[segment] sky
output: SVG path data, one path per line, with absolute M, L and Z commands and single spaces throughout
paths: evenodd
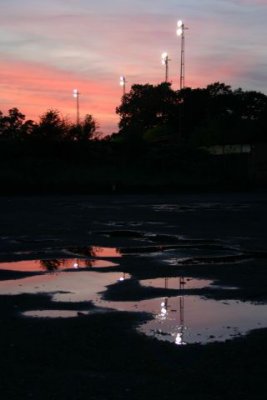
M 72 122 L 76 122 L 76 103 L 72 95 L 73 89 L 79 89 L 80 115 L 92 114 L 98 123 L 103 134 L 117 132 L 119 118 L 115 111 L 121 102 L 122 89 L 119 85 L 119 79 L 122 74 L 126 79 L 126 92 L 135 84 L 158 84 L 165 80 L 165 71 L 161 61 L 161 55 L 165 50 L 169 56 L 169 79 L 174 90 L 179 89 L 181 39 L 176 36 L 177 19 L 182 19 L 187 29 L 185 33 L 185 87 L 204 87 L 211 83 L 218 81 L 231 85 L 233 89 L 254 90 L 267 94 L 267 0 L 82 0 L 0 0 L 0 110 L 6 113 L 11 107 L 16 107 L 29 118 L 38 122 L 40 116 L 50 109 L 59 110 L 62 116 Z

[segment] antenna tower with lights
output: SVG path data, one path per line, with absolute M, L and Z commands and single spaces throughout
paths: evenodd
M 183 21 L 179 20 L 177 23 L 177 36 L 181 37 L 181 48 L 180 67 L 180 90 L 184 88 L 185 82 L 185 38 L 184 31 L 187 29 L 184 24 Z

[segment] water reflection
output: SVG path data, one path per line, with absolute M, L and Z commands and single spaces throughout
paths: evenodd
M 124 272 L 123 272 L 118 281 L 122 282 L 126 280 L 124 279 L 130 279 L 131 277 L 131 275 Z
M 194 288 L 195 284 L 195 279 L 180 277 L 178 278 L 163 278 L 155 280 L 157 285 L 165 289 L 169 288 L 170 280 L 172 288 L 179 289 L 180 292 L 178 296 L 165 297 L 157 301 L 157 311 L 155 314 L 155 319 L 147 322 L 138 329 L 142 332 L 155 337 L 160 340 L 169 341 L 179 346 L 191 343 L 206 343 L 216 341 L 223 341 L 239 335 L 245 334 L 251 329 L 266 326 L 266 320 L 264 316 L 266 312 L 267 306 L 263 304 L 254 304 L 232 300 L 224 301 L 218 301 L 210 299 L 205 299 L 198 296 L 185 295 L 185 288 L 188 289 L 186 285 L 188 281 Z M 153 311 L 154 304 L 156 299 L 141 301 L 138 309 Z M 202 286 L 206 286 L 207 281 L 202 280 Z M 200 288 L 198 281 L 195 285 Z
M 113 247 L 90 246 L 89 246 L 85 247 L 71 247 L 66 250 L 72 254 L 76 254 L 87 257 L 93 257 L 97 258 L 99 257 L 104 258 L 108 257 L 109 258 L 118 257 L 122 257 L 121 250 L 117 248 Z
M 128 278 L 128 273 L 110 271 L 103 274 L 92 268 L 83 269 L 80 265 L 81 259 L 69 259 L 67 265 L 69 270 L 51 274 L 41 274 L 17 280 L 0 281 L 0 295 L 28 293 L 50 293 L 52 303 L 57 302 L 57 305 L 53 304 L 51 316 L 58 316 L 56 308 L 60 310 L 60 303 L 65 302 L 76 303 L 90 300 L 95 306 L 97 310 L 110 310 L 138 312 L 146 312 L 153 316 L 152 320 L 144 323 L 137 328 L 141 332 L 161 340 L 166 340 L 178 345 L 183 345 L 187 343 L 207 343 L 213 341 L 223 341 L 237 335 L 246 333 L 251 329 L 267 326 L 266 315 L 267 306 L 230 300 L 226 302 L 209 299 L 204 299 L 198 296 L 189 295 L 187 290 L 189 285 L 195 285 L 200 286 L 199 280 L 191 279 L 187 277 L 161 278 L 160 286 L 163 290 L 158 292 L 158 297 L 145 300 L 127 301 L 106 301 L 101 297 L 101 293 L 105 292 L 106 288 L 119 280 L 124 286 L 124 280 Z M 168 291 L 175 284 L 176 293 L 172 291 L 172 296 L 168 296 Z M 49 317 L 50 310 L 41 311 L 42 316 Z M 78 273 L 69 271 L 77 268 L 81 269 Z M 202 284 L 205 288 L 208 283 L 202 279 Z M 77 303 L 77 312 L 79 307 Z
M 14 271 L 23 272 L 38 272 L 42 271 L 53 272 L 57 272 L 63 270 L 67 270 L 87 268 L 103 268 L 116 267 L 118 264 L 112 262 L 107 260 L 97 259 L 86 259 L 72 258 L 70 259 L 49 259 L 20 261 L 10 262 L 6 262 L 0 263 L 0 270 Z
M 183 277 L 179 277 L 179 286 L 180 294 L 178 298 L 179 298 L 179 324 L 175 327 L 174 331 L 170 334 L 175 337 L 175 344 L 180 345 L 185 345 L 186 343 L 184 340 L 184 333 L 186 328 L 185 325 L 185 302 L 184 295 L 183 290 L 184 292 L 185 278 Z M 161 303 L 160 306 L 160 312 L 157 316 L 157 317 L 160 321 L 164 321 L 168 318 L 169 310 L 168 297 L 165 297 Z M 164 288 L 166 289 L 168 288 L 168 284 L 169 278 L 164 278 Z M 160 329 L 159 333 L 162 333 Z M 173 311 L 175 310 L 170 310 Z
M 76 318 L 78 315 L 77 311 L 71 310 L 55 310 L 51 309 L 53 310 L 41 310 L 27 311 L 23 312 L 23 315 L 27 317 L 50 318 Z M 85 315 L 89 315 L 89 313 L 87 312 L 83 314 Z
M 55 259 L 56 260 L 40 260 L 40 265 L 43 269 L 48 271 L 51 272 L 57 271 L 59 269 L 63 262 L 63 260 L 59 260 Z
M 45 310 L 40 310 L 26 311 L 22 314 L 26 317 L 50 318 L 69 318 L 84 317 L 95 314 L 99 314 L 104 312 L 108 312 L 111 310 L 99 309 L 94 309 L 86 311 L 69 310 L 51 309 L 43 309 Z
M 175 343 L 178 345 L 183 345 L 187 343 L 184 340 L 184 333 L 186 328 L 185 325 L 185 306 L 184 289 L 185 281 L 184 277 L 180 277 L 179 282 L 179 286 L 181 293 L 179 297 L 179 309 L 180 319 L 180 323 L 178 327 L 178 332 L 175 339 Z
M 158 316 L 159 319 L 161 320 L 165 320 L 167 316 L 168 312 L 168 298 L 166 297 L 162 303 L 161 301 L 161 307 L 160 312 Z
M 176 337 L 175 340 L 175 344 L 178 345 L 184 345 L 187 343 L 183 341 L 183 332 L 178 332 Z
M 178 277 L 168 277 L 166 278 L 157 278 L 142 280 L 140 282 L 142 285 L 147 287 L 152 286 L 152 287 L 161 288 L 176 289 L 180 288 L 180 278 Z M 183 282 L 184 288 L 189 289 L 200 289 L 205 288 L 210 286 L 215 287 L 212 280 L 205 279 L 201 279 L 189 277 L 183 277 Z
M 168 297 L 165 297 L 161 303 L 161 307 L 160 312 L 158 316 L 158 319 L 162 321 L 163 321 L 167 318 L 168 312 Z M 167 289 L 168 287 L 168 277 L 164 278 L 164 288 Z

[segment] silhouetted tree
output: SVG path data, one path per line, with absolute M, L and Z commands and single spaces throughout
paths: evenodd
M 160 126 L 164 126 L 167 124 L 171 126 L 176 118 L 178 100 L 177 93 L 172 90 L 170 83 L 162 83 L 156 86 L 148 84 L 142 85 L 133 85 L 130 92 L 123 96 L 121 105 L 116 109 L 116 113 L 120 115 L 119 129 L 121 133 L 129 135 L 142 136 L 146 131 Z
M 99 127 L 92 115 L 88 114 L 86 114 L 82 126 L 83 136 L 85 140 L 95 139 L 97 136 L 97 130 Z
M 36 130 L 35 133 L 38 137 L 51 141 L 58 141 L 62 140 L 67 136 L 68 126 L 67 124 L 61 116 L 58 110 L 51 109 L 46 112 L 40 116 L 40 121 Z
M 1 111 L 0 114 L 0 135 L 5 138 L 9 140 L 18 139 L 24 139 L 28 135 L 32 133 L 36 126 L 33 121 L 29 120 L 25 121 L 25 115 L 21 113 L 18 109 L 14 107 L 8 111 L 8 115 L 4 115 Z
M 209 84 L 206 89 L 208 93 L 211 98 L 216 98 L 219 96 L 223 96 L 228 95 L 232 93 L 231 86 L 227 85 L 224 83 L 218 82 L 214 82 L 216 83 Z
M 92 115 L 88 114 L 87 113 L 84 119 L 81 124 L 77 125 L 71 125 L 68 131 L 67 135 L 68 139 L 78 141 L 86 141 L 94 139 L 96 139 L 98 134 L 98 125 Z
M 216 82 L 215 84 L 207 86 L 206 92 L 207 94 L 206 111 L 202 112 L 205 118 L 196 125 L 193 135 L 196 141 L 200 144 L 222 144 L 253 143 L 259 140 L 259 137 L 265 136 L 265 140 L 267 140 L 266 129 L 264 134 L 264 126 L 266 126 L 266 121 L 267 97 L 261 93 L 253 91 L 243 91 L 239 89 L 232 91 L 230 86 Z
M 200 145 L 254 142 L 258 140 L 267 140 L 266 130 L 267 116 L 267 97 L 263 94 L 255 91 L 245 92 L 240 89 L 233 91 L 230 86 L 220 82 L 216 82 L 204 88 L 185 88 L 177 92 L 173 91 L 167 82 L 156 86 L 150 85 L 133 85 L 131 91 L 123 97 L 121 105 L 115 111 L 120 115 L 119 132 L 118 139 L 125 137 L 136 141 L 141 138 L 151 142 L 171 141 L 175 138 L 183 144 L 193 144 Z

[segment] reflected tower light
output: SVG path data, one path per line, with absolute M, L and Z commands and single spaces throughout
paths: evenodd
M 177 25 L 177 30 L 176 32 L 178 37 L 181 37 L 181 46 L 180 65 L 180 90 L 184 88 L 185 80 L 185 35 L 184 33 L 186 29 L 188 29 L 184 24 L 182 20 L 178 20 Z
M 163 52 L 161 56 L 162 65 L 165 65 L 165 82 L 168 82 L 168 76 L 169 68 L 169 64 L 170 58 L 169 60 L 168 54 L 167 52 Z
M 125 76 L 120 76 L 120 82 L 119 80 L 120 84 L 120 85 L 122 88 L 123 92 L 123 96 L 125 95 L 126 91 L 126 81 Z
M 74 89 L 73 92 L 73 96 L 76 100 L 76 120 L 77 126 L 78 126 L 80 122 L 79 109 L 79 101 L 80 91 L 79 93 L 78 89 Z
M 186 343 L 184 340 L 184 332 L 186 328 L 185 323 L 185 316 L 184 318 L 185 311 L 184 294 L 185 280 L 183 276 L 182 275 L 179 279 L 179 287 L 180 291 L 179 302 L 180 324 L 178 330 L 175 340 L 175 343 L 178 345 L 185 345 Z

